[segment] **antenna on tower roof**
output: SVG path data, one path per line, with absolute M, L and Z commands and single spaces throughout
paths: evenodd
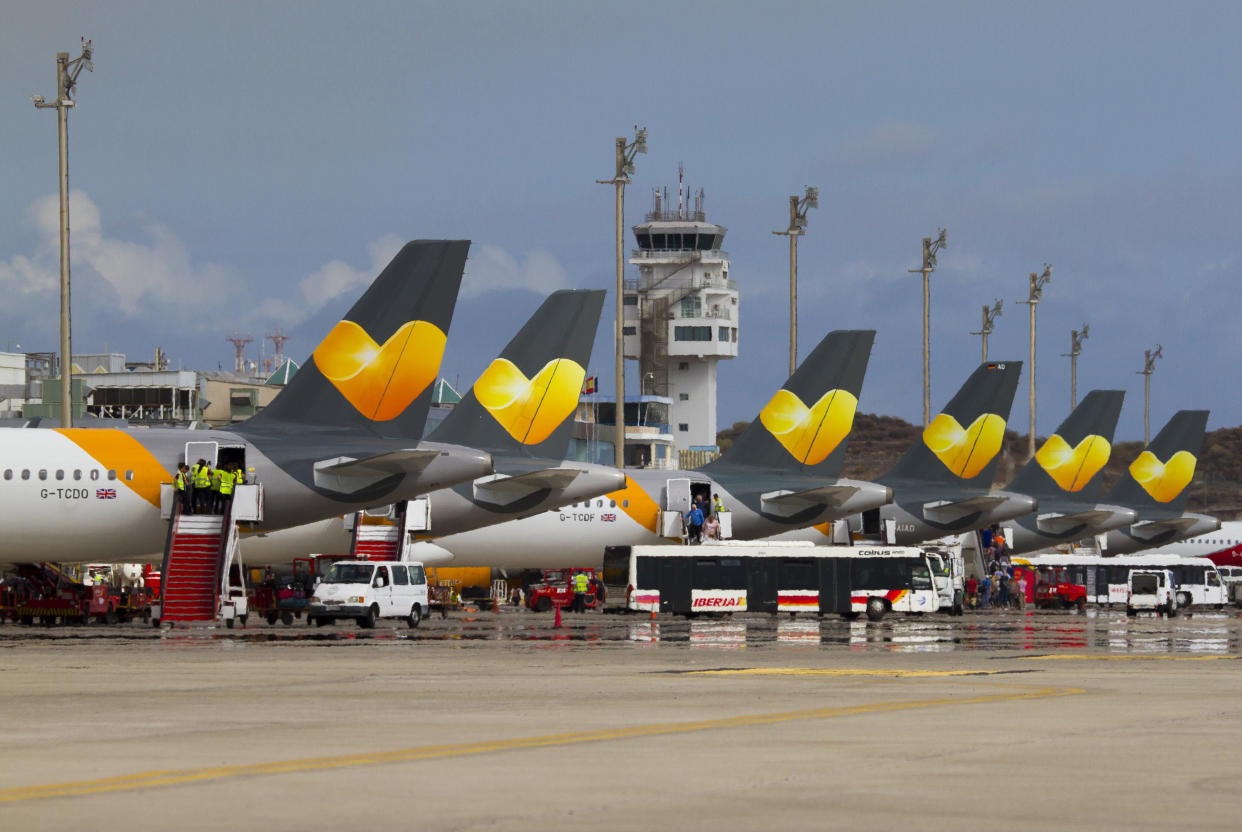
M 235 351 L 235 372 L 243 375 L 246 371 L 246 366 L 244 356 L 244 350 L 245 346 L 253 341 L 252 337 L 248 335 L 243 335 L 235 330 L 233 336 L 225 339 L 234 345 Z

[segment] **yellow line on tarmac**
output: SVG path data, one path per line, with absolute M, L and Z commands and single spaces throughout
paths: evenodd
M 686 671 L 683 675 L 760 676 L 840 677 L 926 678 L 935 678 L 1010 674 L 1014 671 L 998 670 L 952 670 L 940 671 L 918 670 L 852 669 L 771 668 L 738 668 L 692 671 Z
M 1107 661 L 1122 661 L 1131 660 L 1154 661 L 1200 661 L 1235 660 L 1240 657 L 1232 655 L 1177 656 L 1164 654 L 1099 654 L 1095 655 L 1087 654 L 1050 654 L 1046 655 L 1022 656 L 1017 658 L 1032 661 L 1056 660 Z
M 558 746 L 787 722 L 899 711 L 940 706 L 979 704 L 1083 694 L 1083 689 L 1010 685 L 1011 692 L 989 694 L 965 698 L 944 698 L 890 702 L 741 716 L 718 719 L 643 725 L 616 729 L 546 735 L 493 741 L 421 747 L 388 751 L 181 770 L 151 771 L 94 780 L 37 785 L 0 790 L 0 803 L 24 801 L 54 797 L 77 796 L 164 786 L 181 785 L 237 777 L 280 774 L 461 756 L 522 749 Z

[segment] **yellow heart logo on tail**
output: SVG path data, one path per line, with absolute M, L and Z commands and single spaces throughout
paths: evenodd
M 359 325 L 350 321 L 340 321 L 316 348 L 312 357 L 319 370 L 361 415 L 374 421 L 388 421 L 398 416 L 436 379 L 444 350 L 447 335 L 434 325 L 423 321 L 411 321 L 404 324 L 381 346 Z
M 1129 467 L 1129 472 L 1150 496 L 1158 502 L 1166 503 L 1177 497 L 1192 480 L 1197 461 L 1195 456 L 1186 451 L 1178 451 L 1166 463 L 1162 463 L 1152 452 L 1144 450 Z
M 815 465 L 827 458 L 850 432 L 857 405 L 857 398 L 848 391 L 836 389 L 827 392 L 809 409 L 797 395 L 785 389 L 780 389 L 760 412 L 761 423 L 795 459 L 804 464 Z
M 547 363 L 532 379 L 528 379 L 516 365 L 504 358 L 497 358 L 482 374 L 473 388 L 477 400 L 517 442 L 528 445 L 537 444 L 547 439 L 576 408 L 586 371 L 572 359 L 555 359 Z
M 1001 449 L 1006 421 L 997 415 L 988 413 L 979 416 L 967 429 L 963 429 L 954 417 L 941 412 L 923 432 L 924 443 L 947 468 L 958 477 L 969 479 L 979 474 Z
M 1107 462 L 1111 453 L 1110 442 L 1099 435 L 1087 435 L 1073 448 L 1057 433 L 1048 438 L 1035 455 L 1036 460 L 1062 490 L 1073 492 L 1081 490 Z

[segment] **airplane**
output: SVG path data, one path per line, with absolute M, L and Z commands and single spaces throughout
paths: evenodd
M 565 459 L 605 293 L 601 290 L 561 290 L 549 296 L 447 416 L 428 436 L 429 441 L 462 444 L 491 453 L 495 473 L 428 494 L 425 530 L 442 536 L 517 519 L 608 493 L 624 486 L 625 475 L 615 468 Z M 343 555 L 350 553 L 352 536 L 342 516 L 299 527 L 245 537 L 242 545 L 247 564 L 285 563 L 308 552 Z M 400 524 L 399 509 L 391 506 L 386 516 Z
M 1227 566 L 1242 567 L 1242 521 L 1226 521 L 1220 523 L 1219 529 L 1159 546 L 1161 554 L 1174 554 L 1190 557 L 1207 557 L 1218 566 Z
M 1157 546 L 1163 547 L 1180 540 L 1201 536 L 1219 530 L 1221 521 L 1207 515 L 1183 512 L 1189 497 L 1188 488 L 1192 482 L 1209 412 L 1205 410 L 1181 410 L 1176 413 L 1133 462 L 1105 498 L 1106 502 L 1132 508 L 1138 511 L 1138 521 L 1128 526 L 1108 532 L 1103 553 L 1107 555 L 1126 554 Z
M 875 331 L 836 331 L 828 334 L 766 405 L 753 423 L 720 458 L 696 470 L 627 469 L 624 487 L 605 495 L 519 520 L 416 543 L 408 556 L 432 566 L 489 566 L 495 568 L 548 568 L 600 564 L 606 547 L 681 541 L 682 519 L 694 496 L 711 501 L 718 496 L 728 510 L 721 513 L 735 539 L 763 538 L 787 529 L 826 523 L 882 504 L 891 499 L 890 489 L 871 483 L 839 478 Z
M 1035 497 L 1039 502 L 1039 511 L 1004 523 L 1012 554 L 1019 554 L 1099 534 L 1133 523 L 1139 515 L 1135 509 L 1098 502 L 1103 487 L 1099 474 L 1110 458 L 1112 441 L 1124 398 L 1124 390 L 1095 390 L 1088 393 L 1008 485 L 1005 490 Z
M 340 322 L 333 327 L 289 384 L 264 411 L 226 430 L 79 428 L 0 428 L 0 497 L 6 510 L 0 516 L 0 562 L 63 561 L 159 562 L 169 533 L 169 521 L 161 518 L 161 485 L 170 482 L 179 462 L 239 463 L 262 488 L 263 518 L 253 529 L 284 528 L 399 500 L 486 475 L 493 469 L 488 453 L 452 444 L 420 441 L 469 247 L 469 241 L 423 241 L 408 242 Z
M 989 489 L 1023 362 L 984 362 L 973 372 L 945 407 L 924 430 L 921 437 L 878 482 L 891 488 L 894 500 L 834 527 L 818 526 L 773 536 L 775 540 L 806 540 L 817 544 L 848 543 L 855 534 L 901 545 L 911 545 L 931 539 L 977 530 L 1036 510 L 1039 501 L 1027 495 Z

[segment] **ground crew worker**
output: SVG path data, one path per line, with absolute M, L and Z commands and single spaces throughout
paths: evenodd
M 227 516 L 231 506 L 234 484 L 234 473 L 228 469 L 216 472 L 219 474 L 219 484 L 218 488 L 220 513 Z
M 572 579 L 572 584 L 574 595 L 571 610 L 577 612 L 586 612 L 586 596 L 589 589 L 590 579 L 588 575 L 584 572 L 577 572 Z
M 713 493 L 712 505 L 714 514 L 718 514 L 725 510 L 722 500 L 720 498 L 718 493 Z
M 218 466 L 210 472 L 210 502 L 212 506 L 211 513 L 216 514 L 222 513 L 222 501 L 220 491 L 221 480 L 224 471 Z
M 178 464 L 178 468 L 173 481 L 175 498 L 179 505 L 182 513 L 191 514 L 193 513 L 192 509 L 187 501 L 187 487 L 189 478 L 187 465 L 183 462 Z
M 234 472 L 234 486 L 241 485 L 246 483 L 244 465 L 236 465 Z
M 194 503 L 196 513 L 209 513 L 211 506 L 210 502 L 211 498 L 211 471 L 205 460 L 200 458 L 193 468 L 191 478 L 194 491 Z

